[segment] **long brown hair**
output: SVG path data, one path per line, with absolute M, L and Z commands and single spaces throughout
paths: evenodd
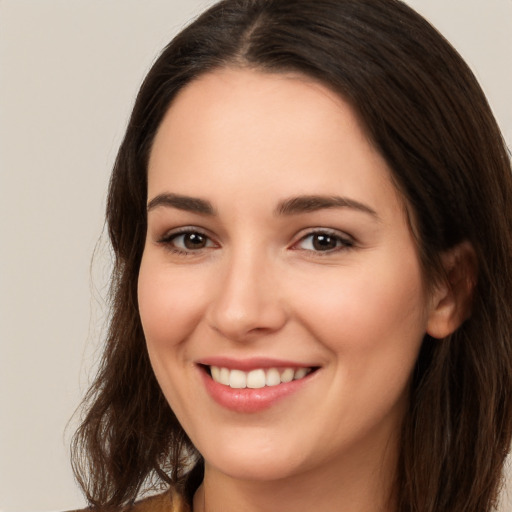
M 399 0 L 225 0 L 212 7 L 178 35 L 164 50 L 142 84 L 111 178 L 107 210 L 109 233 L 115 256 L 111 288 L 112 319 L 99 372 L 84 401 L 85 415 L 73 443 L 75 472 L 91 505 L 117 506 L 134 501 L 151 482 L 182 488 L 189 477 L 190 456 L 197 461 L 195 475 L 201 478 L 201 460 L 165 400 L 154 377 L 147 353 L 137 305 L 137 280 L 146 232 L 146 175 L 148 158 L 156 131 L 177 92 L 200 75 L 219 67 L 250 67 L 275 73 L 290 71 L 303 73 L 333 88 L 355 108 L 371 140 L 389 164 L 396 184 L 412 213 L 421 261 L 427 280 L 439 276 L 441 255 L 461 241 L 468 241 L 474 249 L 478 270 L 471 317 L 445 341 L 425 338 L 414 373 L 408 410 L 404 422 L 396 479 L 397 508 L 402 512 L 489 512 L 496 503 L 512 432 L 512 178 L 509 155 L 490 109 L 476 79 L 456 51 L 426 21 Z

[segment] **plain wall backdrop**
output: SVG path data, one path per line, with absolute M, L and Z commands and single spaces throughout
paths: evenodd
M 159 52 L 175 33 L 213 1 L 201 0 L 0 0 L 0 508 L 1 512 L 55 511 L 85 506 L 70 471 L 68 445 L 74 422 L 64 431 L 93 374 L 108 309 L 104 303 L 110 256 L 102 224 L 108 178 L 141 79 Z M 512 143 L 512 0 L 409 0 L 410 4 L 425 16 L 452 42 L 471 66 L 483 86 L 510 147 Z M 503 512 L 512 512 L 511 501 L 503 504 Z

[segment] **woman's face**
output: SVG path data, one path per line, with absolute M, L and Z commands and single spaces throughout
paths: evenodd
M 429 319 L 430 309 L 417 254 L 400 197 L 392 183 L 386 163 L 369 142 L 350 106 L 326 87 L 300 76 L 266 74 L 249 70 L 221 70 L 206 75 L 187 86 L 174 101 L 158 131 L 150 157 L 148 175 L 148 230 L 138 284 L 140 314 L 154 371 L 164 393 L 181 424 L 210 467 L 228 475 L 256 480 L 281 478 L 321 468 L 381 456 L 385 447 L 395 444 L 405 406 L 408 384 Z

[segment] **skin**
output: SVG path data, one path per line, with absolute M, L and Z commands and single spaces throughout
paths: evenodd
M 156 135 L 148 167 L 148 233 L 139 275 L 139 307 L 151 361 L 162 390 L 188 435 L 205 459 L 205 479 L 194 500 L 194 510 L 223 511 L 326 511 L 363 512 L 393 510 L 391 495 L 399 432 L 407 401 L 408 384 L 425 332 L 443 335 L 454 329 L 452 302 L 445 286 L 440 286 L 428 294 L 403 203 L 390 178 L 390 169 L 368 140 L 350 106 L 329 89 L 302 76 L 268 74 L 246 69 L 224 69 L 202 76 L 182 90 L 172 104 Z M 197 361 L 218 356 L 242 359 L 257 357 L 284 359 L 319 368 L 298 391 L 257 413 L 234 412 L 221 406 L 207 394 Z M 311 211 L 276 212 L 282 202 L 303 195 L 349 198 L 348 206 L 316 207 Z M 215 212 L 191 211 L 197 204 L 162 200 L 165 193 L 207 200 Z M 328 233 L 332 248 L 320 251 L 311 232 Z M 193 244 L 179 230 L 202 234 L 203 246 Z

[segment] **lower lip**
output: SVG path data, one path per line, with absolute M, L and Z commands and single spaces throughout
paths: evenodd
M 215 382 L 207 372 L 200 368 L 200 372 L 207 391 L 212 398 L 220 405 L 232 411 L 244 413 L 255 413 L 269 408 L 286 397 L 300 390 L 310 379 L 313 373 L 301 379 L 295 380 L 288 383 L 283 383 L 276 386 L 271 386 L 255 389 L 250 388 L 238 389 L 234 389 L 228 386 Z

